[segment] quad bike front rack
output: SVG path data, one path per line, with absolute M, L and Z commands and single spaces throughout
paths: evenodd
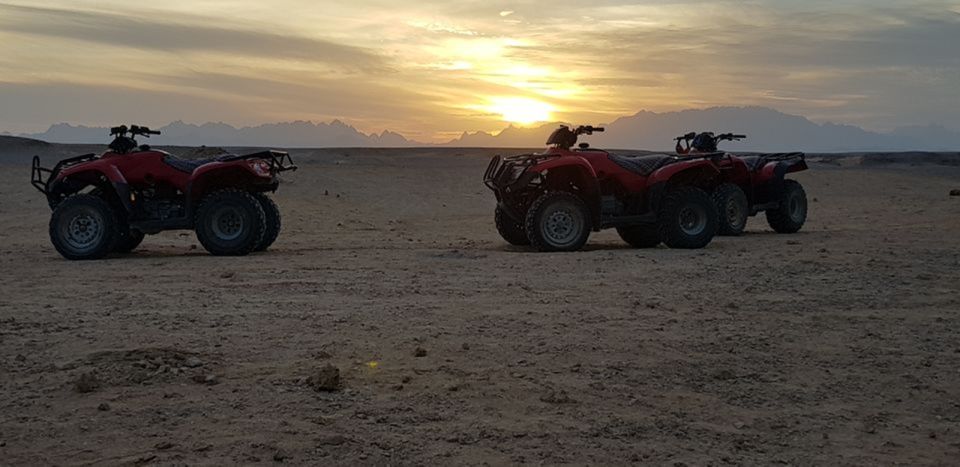
M 55 165 L 53 169 L 49 169 L 41 166 L 39 156 L 34 156 L 32 160 L 31 179 L 31 184 L 45 195 L 49 195 L 49 183 L 56 178 L 60 171 L 67 167 L 98 158 L 96 154 L 91 153 L 61 160 Z

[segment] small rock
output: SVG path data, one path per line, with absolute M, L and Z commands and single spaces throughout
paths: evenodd
M 553 390 L 549 390 L 540 396 L 540 401 L 548 403 L 563 404 L 574 403 L 575 401 L 570 397 L 566 391 L 562 389 L 558 391 Z
M 74 383 L 74 388 L 76 392 L 83 393 L 87 393 L 92 392 L 100 388 L 100 382 L 94 373 L 88 372 L 80 375 L 78 379 Z
M 190 356 L 192 357 L 188 357 L 185 361 L 183 365 L 189 368 L 196 368 L 202 366 L 203 364 L 202 360 L 194 356 Z
M 18 354 L 15 356 L 15 360 L 18 362 L 22 362 L 26 361 L 26 357 L 22 354 Z
M 713 373 L 713 378 L 719 380 L 731 380 L 736 378 L 735 373 L 727 369 L 723 369 Z
M 408 376 L 404 376 L 403 378 L 402 376 L 401 382 L 404 384 L 408 384 L 412 381 L 412 377 Z M 960 349 L 957 350 L 960 351 Z
M 789 240 L 785 242 L 788 245 L 799 245 L 802 243 L 796 240 Z
M 289 459 L 289 457 L 286 453 L 281 450 L 278 449 L 274 454 L 273 456 L 273 460 L 277 462 L 282 462 L 287 459 Z
M 321 437 L 316 440 L 317 444 L 323 446 L 338 446 L 348 443 L 349 439 L 341 435 L 330 435 Z
M 415 350 L 413 355 L 418 358 L 427 356 L 427 350 L 421 347 L 417 347 Z
M 195 250 L 197 249 L 197 245 L 195 244 L 191 244 L 189 248 L 191 250 Z
M 228 279 L 234 277 L 235 273 L 233 272 L 225 272 L 220 275 L 221 278 Z
M 111 407 L 108 403 L 105 402 L 98 405 L 97 410 L 102 411 L 108 411 L 112 408 Z
M 954 189 L 949 192 L 950 197 L 951 196 L 960 196 L 960 189 Z
M 205 375 L 194 375 L 191 379 L 196 383 L 208 385 L 215 385 L 220 383 L 219 379 L 216 375 L 210 374 Z
M 464 342 L 461 347 L 462 347 L 463 350 L 470 350 L 470 345 L 468 343 Z
M 154 447 L 155 449 L 162 450 L 166 450 L 171 448 L 174 447 L 174 444 L 168 441 L 162 441 L 164 442 L 157 443 Z
M 74 362 L 64 362 L 62 363 L 57 363 L 53 364 L 53 368 L 58 371 L 63 371 L 75 369 L 78 365 Z
M 340 372 L 338 368 L 330 364 L 327 364 L 319 369 L 316 373 L 307 378 L 307 384 L 315 390 L 319 392 L 328 392 L 340 390 L 341 381 Z

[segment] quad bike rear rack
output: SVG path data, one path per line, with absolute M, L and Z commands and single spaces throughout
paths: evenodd
M 269 150 L 245 155 L 230 155 L 217 159 L 224 162 L 240 160 L 259 159 L 267 160 L 270 165 L 272 172 L 278 173 L 286 171 L 296 171 L 299 167 L 294 164 L 288 152 L 282 151 Z
M 49 184 L 63 169 L 74 165 L 92 160 L 98 157 L 96 154 L 91 153 L 61 160 L 51 169 L 46 168 L 41 166 L 39 156 L 34 156 L 32 160 L 31 179 L 31 184 L 45 195 L 49 195 Z

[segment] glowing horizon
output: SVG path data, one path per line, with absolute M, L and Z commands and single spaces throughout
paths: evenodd
M 362 0 L 349 4 L 287 0 L 267 4 L 245 1 L 194 2 L 173 0 L 145 7 L 115 0 L 80 2 L 60 0 L 0 1 L 0 132 L 37 132 L 56 122 L 101 126 L 130 120 L 159 125 L 175 121 L 221 121 L 237 126 L 296 120 L 327 122 L 337 118 L 369 134 L 389 130 L 419 141 L 436 142 L 466 131 L 498 132 L 508 125 L 530 126 L 547 121 L 602 123 L 642 110 L 667 111 L 715 106 L 764 106 L 822 121 L 848 123 L 879 131 L 907 125 L 936 123 L 960 130 L 960 62 L 952 48 L 960 39 L 960 1 L 922 1 L 903 6 L 893 0 L 791 3 L 774 0 L 743 2 L 682 1 L 632 4 L 602 0 L 587 8 L 575 1 L 512 3 L 426 1 L 402 6 L 383 0 Z

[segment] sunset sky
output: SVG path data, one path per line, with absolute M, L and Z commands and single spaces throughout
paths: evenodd
M 960 1 L 823 0 L 687 1 L 406 1 L 218 0 L 112 1 L 0 1 L 0 132 L 38 132 L 57 122 L 96 125 L 124 123 L 164 124 L 179 119 L 194 123 L 218 121 L 239 125 L 296 120 L 327 121 L 338 118 L 368 133 L 389 129 L 421 141 L 441 141 L 465 131 L 497 131 L 509 123 L 532 124 L 542 120 L 601 123 L 642 110 L 664 111 L 724 105 L 761 105 L 823 121 L 856 124 L 875 131 L 931 122 L 960 130 Z

